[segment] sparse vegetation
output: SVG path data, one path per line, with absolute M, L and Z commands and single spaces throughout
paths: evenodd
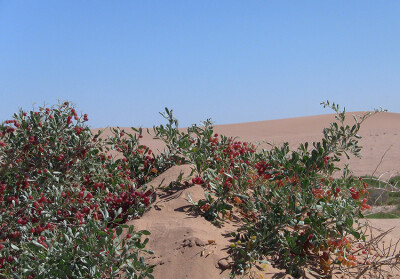
M 196 126 L 189 128 L 187 133 L 179 132 L 177 126 L 170 125 L 165 129 L 155 129 L 168 146 L 179 143 L 180 148 L 173 148 L 194 165 L 193 172 L 198 173 L 194 183 L 203 185 L 206 190 L 205 199 L 192 202 L 195 208 L 208 220 L 220 225 L 238 211 L 244 225 L 232 234 L 236 241 L 231 245 L 231 255 L 234 261 L 232 276 L 246 274 L 256 264 L 269 262 L 282 268 L 295 277 L 303 276 L 306 270 L 320 277 L 331 277 L 334 270 L 341 270 L 348 275 L 355 275 L 349 270 L 371 266 L 369 259 L 370 250 L 361 249 L 366 256 L 358 256 L 359 246 L 368 245 L 362 228 L 357 219 L 363 218 L 363 211 L 371 207 L 367 202 L 369 196 L 367 179 L 353 177 L 346 165 L 341 178 L 333 178 L 333 174 L 339 170 L 335 164 L 340 161 L 341 156 L 359 155 L 361 148 L 358 144 L 358 132 L 363 121 L 375 113 L 368 113 L 358 118 L 354 116 L 355 124 L 351 126 L 345 124 L 345 114 L 337 105 L 327 102 L 323 105 L 332 108 L 337 114 L 337 121 L 324 130 L 322 140 L 311 145 L 304 143 L 296 150 L 291 150 L 287 143 L 282 146 L 256 152 L 255 147 L 248 143 L 238 141 L 214 134 L 212 125 L 208 123 L 200 128 Z M 167 110 L 165 116 L 170 124 L 176 122 L 171 111 Z M 175 138 L 166 135 L 176 135 Z
M 372 268 L 384 274 L 383 266 L 397 267 L 400 255 L 391 250 L 379 251 L 380 255 L 390 256 L 390 261 L 377 257 L 381 236 L 367 240 L 364 225 L 358 221 L 372 205 L 379 204 L 399 205 L 400 195 L 398 188 L 399 176 L 384 182 L 372 177 L 354 177 L 347 166 L 341 170 L 336 165 L 342 157 L 359 156 L 361 148 L 358 143 L 358 132 L 363 122 L 378 111 L 355 117 L 353 126 L 345 124 L 345 113 L 335 103 L 322 103 L 336 112 L 336 121 L 323 130 L 321 142 L 301 144 L 298 149 L 292 150 L 288 143 L 265 150 L 259 150 L 252 144 L 214 133 L 212 122 L 208 120 L 199 126 L 193 125 L 183 132 L 178 129 L 178 121 L 168 109 L 162 115 L 169 123 L 154 127 L 155 137 L 164 141 L 166 145 L 165 153 L 155 155 L 148 147 L 140 144 L 143 130 L 134 128 L 130 131 L 114 128 L 110 137 L 103 139 L 100 133 L 93 135 L 86 124 L 89 116 L 77 114 L 74 107 L 67 102 L 54 107 L 28 112 L 21 111 L 0 126 L 0 278 L 152 278 L 153 268 L 145 263 L 143 255 L 150 253 L 146 248 L 148 231 L 136 231 L 124 224 L 127 220 L 140 217 L 152 202 L 153 189 L 147 188 L 146 183 L 173 165 L 188 162 L 192 164 L 193 184 L 202 185 L 205 190 L 205 199 L 192 201 L 193 209 L 218 226 L 229 220 L 237 219 L 241 227 L 231 233 L 233 243 L 228 248 L 233 261 L 231 277 L 247 274 L 255 265 L 270 263 L 284 269 L 294 277 L 300 277 L 308 272 L 320 277 L 330 278 L 335 270 L 339 270 L 346 276 L 360 276 Z M 398 218 L 400 214 L 399 206 L 395 211 L 367 216 L 371 218 Z M 338 171 L 342 171 L 341 177 L 333 178 Z M 122 239 L 124 229 L 128 235 Z M 110 151 L 116 152 L 118 156 L 111 155 Z

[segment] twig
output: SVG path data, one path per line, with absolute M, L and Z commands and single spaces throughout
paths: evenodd
M 381 155 L 380 161 L 373 172 L 371 176 L 374 176 L 375 173 L 381 164 L 385 156 L 389 150 L 393 145 L 392 145 L 390 146 L 389 146 L 382 156 Z

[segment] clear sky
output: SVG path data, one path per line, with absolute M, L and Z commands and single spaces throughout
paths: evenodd
M 33 104 L 55 104 L 59 100 L 70 100 L 77 105 L 78 110 L 89 114 L 90 127 L 121 126 L 139 126 L 150 127 L 164 122 L 158 114 L 165 106 L 174 109 L 182 127 L 211 117 L 216 124 L 234 123 L 330 113 L 318 104 L 327 99 L 345 106 L 349 111 L 369 110 L 380 106 L 394 112 L 400 112 L 400 1 L 237 1 L 231 0 L 163 1 L 38 1 L 0 0 L 0 121 L 8 119 L 20 108 L 30 109 Z

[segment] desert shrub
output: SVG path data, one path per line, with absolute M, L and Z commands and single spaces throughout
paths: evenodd
M 142 235 L 148 235 L 148 231 L 142 231 L 131 234 L 128 239 L 120 240 L 123 225 L 119 225 L 113 230 L 108 228 L 107 224 L 98 220 L 88 219 L 86 223 L 79 226 L 71 226 L 65 222 L 59 224 L 52 230 L 48 230 L 37 236 L 28 236 L 23 232 L 18 242 L 11 241 L 5 244 L 1 252 L 8 256 L 3 260 L 1 274 L 2 278 L 124 278 L 142 278 L 151 277 L 152 268 L 147 267 L 138 251 L 145 252 L 144 248 L 148 239 L 141 241 Z
M 319 276 L 329 277 L 335 268 L 349 268 L 361 264 L 352 249 L 365 238 L 357 221 L 362 216 L 362 211 L 371 207 L 367 203 L 368 198 L 367 183 L 351 175 L 347 166 L 343 170 L 343 175 L 339 178 L 332 178 L 339 169 L 335 164 L 340 161 L 341 156 L 360 155 L 361 148 L 358 143 L 358 132 L 363 121 L 375 113 L 368 113 L 359 117 L 354 117 L 355 123 L 351 126 L 345 124 L 346 114 L 337 105 L 327 102 L 322 104 L 336 111 L 336 121 L 323 130 L 323 139 L 312 144 L 304 143 L 296 150 L 291 150 L 288 143 L 270 150 L 255 151 L 255 147 L 223 136 L 214 135 L 210 120 L 200 127 L 194 125 L 185 132 L 181 132 L 173 124 L 177 122 L 169 109 L 164 116 L 170 123 L 165 127 L 155 129 L 168 146 L 183 156 L 194 165 L 198 176 L 193 179 L 193 183 L 203 185 L 206 189 L 205 199 L 193 203 L 206 219 L 222 221 L 224 216 L 229 216 L 235 206 L 241 214 L 245 224 L 236 232 L 232 233 L 236 241 L 231 247 L 231 254 L 235 262 L 233 274 L 245 274 L 254 264 L 271 260 L 293 276 L 300 277 L 306 268 L 312 267 L 312 271 Z
M 191 173 L 197 172 L 198 175 L 205 171 L 208 167 L 207 163 L 213 155 L 214 146 L 208 141 L 213 135 L 212 122 L 209 120 L 204 121 L 202 126 L 198 126 L 194 124 L 191 127 L 187 128 L 187 132 L 181 132 L 179 129 L 178 121 L 174 116 L 172 111 L 165 107 L 165 112 L 160 114 L 169 122 L 165 125 L 154 126 L 155 137 L 162 140 L 166 145 L 166 149 L 165 153 L 182 158 L 184 162 L 190 162 L 194 164 L 193 172 Z
M 154 154 L 150 148 L 140 143 L 140 138 L 142 138 L 142 129 L 131 128 L 131 131 L 126 132 L 126 131 L 118 127 L 116 128 L 112 128 L 112 135 L 107 138 L 105 142 L 105 148 L 108 150 L 113 150 L 119 153 L 120 156 L 116 156 L 114 160 L 118 163 L 118 168 L 122 169 L 125 166 L 124 170 L 135 183 L 140 186 L 145 184 L 152 179 L 169 168 L 181 162 L 181 158 L 175 156 L 169 152 L 167 153 Z
M 366 237 L 361 234 L 360 227 L 357 223 L 357 219 L 363 216 L 361 211 L 369 208 L 367 202 L 368 192 L 366 183 L 359 183 L 357 178 L 350 175 L 346 166 L 342 177 L 335 179 L 331 177 L 337 169 L 333 163 L 340 161 L 341 154 L 359 156 L 358 133 L 361 123 L 371 115 L 367 114 L 359 119 L 355 118 L 356 122 L 353 126 L 344 125 L 345 113 L 340 111 L 338 105 L 326 103 L 324 105 L 333 108 L 337 114 L 336 118 L 338 122 L 331 123 L 330 127 L 323 130 L 323 138 L 321 142 L 314 143 L 312 148 L 308 150 L 308 144 L 302 144 L 298 150 L 290 151 L 288 144 L 284 144 L 281 148 L 276 147 L 264 153 L 264 158 L 266 166 L 261 174 L 268 175 L 267 179 L 259 181 L 253 193 L 251 201 L 255 217 L 239 229 L 238 233 L 233 234 L 239 242 L 232 246 L 232 254 L 236 261 L 236 271 L 243 273 L 258 261 L 262 261 L 268 258 L 292 275 L 298 277 L 303 276 L 305 268 L 313 267 L 313 271 L 320 276 L 330 276 L 335 266 L 342 267 L 349 267 L 358 265 L 356 256 L 352 253 L 353 243 Z
M 120 235 L 124 220 L 141 215 L 150 203 L 151 191 L 144 187 L 137 187 L 127 170 L 131 168 L 127 162 L 121 166 L 110 157 L 105 154 L 100 134 L 93 136 L 87 124 L 88 118 L 86 114 L 78 116 L 73 106 L 66 102 L 51 108 L 41 108 L 37 111 L 25 112 L 21 110 L 12 120 L 5 121 L 0 127 L 0 201 L 1 205 L 0 226 L 0 275 L 5 278 L 57 278 L 61 273 L 65 277 L 81 277 L 100 278 L 122 276 L 128 273 L 146 277 L 151 271 L 142 263 L 138 265 L 136 261 L 144 247 L 140 242 L 140 232 L 131 240 L 116 245 L 114 231 Z M 87 246 L 88 240 L 92 243 L 98 239 L 97 245 Z M 67 268 L 62 262 L 76 264 Z M 119 253 L 120 249 L 132 251 L 124 254 Z M 51 259 L 58 259 L 60 265 Z
M 195 184 L 201 184 L 206 188 L 205 199 L 196 202 L 192 201 L 196 209 L 198 209 L 205 218 L 217 224 L 227 216 L 231 216 L 232 203 L 238 205 L 243 203 L 242 199 L 246 199 L 248 189 L 251 188 L 252 180 L 249 166 L 256 162 L 255 145 L 245 142 L 238 141 L 233 138 L 220 135 L 214 132 L 214 128 L 210 119 L 205 121 L 199 126 L 194 124 L 187 128 L 186 132 L 178 130 L 178 120 L 173 116 L 173 111 L 166 108 L 164 113 L 160 114 L 169 122 L 165 125 L 155 126 L 154 129 L 156 136 L 165 142 L 167 149 L 167 153 L 177 155 L 193 165 L 192 174 L 196 173 L 197 176 L 191 181 Z

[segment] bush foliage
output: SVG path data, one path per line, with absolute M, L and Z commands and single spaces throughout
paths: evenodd
M 307 270 L 323 277 L 330 277 L 334 269 L 340 269 L 369 264 L 367 257 L 357 258 L 354 251 L 365 238 L 358 221 L 363 211 L 371 207 L 367 203 L 368 196 L 367 185 L 361 178 L 353 177 L 346 165 L 341 177 L 337 178 L 336 173 L 339 169 L 336 165 L 344 154 L 348 158 L 352 155 L 359 157 L 361 149 L 358 142 L 360 125 L 369 117 L 379 111 L 355 117 L 353 126 L 347 125 L 345 110 L 341 111 L 338 105 L 325 102 L 322 106 L 332 108 L 336 114 L 336 121 L 323 130 L 323 136 L 320 142 L 301 144 L 298 149 L 291 150 L 288 143 L 267 150 L 257 151 L 254 145 L 214 134 L 213 127 L 210 121 L 206 121 L 202 127 L 193 126 L 188 128 L 186 133 L 178 130 L 177 121 L 168 109 L 163 115 L 168 121 L 169 125 L 155 128 L 157 136 L 165 141 L 170 151 L 178 153 L 194 165 L 193 170 L 198 175 L 192 182 L 206 187 L 205 199 L 192 203 L 205 218 L 219 225 L 227 218 L 232 219 L 233 212 L 239 212 L 244 224 L 237 231 L 231 233 L 235 240 L 230 249 L 234 264 L 232 276 L 247 273 L 256 263 L 266 263 L 271 261 L 295 277 L 300 277 Z
M 323 130 L 322 141 L 302 144 L 292 151 L 288 143 L 260 151 L 254 144 L 215 134 L 211 120 L 206 120 L 201 126 L 193 125 L 184 132 L 178 129 L 178 121 L 168 109 L 162 114 L 168 124 L 154 127 L 155 137 L 164 141 L 167 150 L 156 156 L 148 147 L 140 144 L 143 130 L 134 128 L 127 132 L 117 127 L 111 129 L 112 135 L 104 140 L 100 132 L 94 136 L 87 125 L 88 115 L 77 115 L 73 106 L 66 102 L 50 108 L 41 108 L 28 112 L 21 111 L 0 125 L 0 278 L 152 278 L 152 267 L 145 264 L 144 255 L 152 252 L 145 249 L 148 231 L 134 231 L 133 227 L 124 224 L 127 220 L 140 217 L 151 204 L 153 191 L 146 186 L 147 182 L 173 165 L 189 161 L 193 167 L 193 183 L 205 187 L 205 198 L 192 202 L 196 210 L 214 224 L 220 225 L 227 220 L 240 219 L 242 226 L 232 234 L 233 242 L 229 249 L 234 262 L 231 275 L 246 274 L 255 265 L 262 263 L 273 263 L 295 277 L 300 277 L 307 271 L 322 277 L 331 277 L 334 270 L 369 265 L 368 256 L 358 257 L 355 251 L 367 255 L 371 252 L 361 245 L 366 237 L 358 221 L 369 207 L 367 183 L 362 178 L 354 177 L 346 166 L 339 177 L 337 164 L 343 156 L 359 156 L 361 148 L 358 142 L 361 123 L 378 111 L 354 118 L 354 125 L 346 124 L 346 114 L 336 104 L 322 103 L 336 112 L 336 121 Z
M 152 269 L 145 265 L 142 255 L 146 241 L 141 240 L 142 235 L 148 235 L 147 231 L 135 232 L 122 223 L 126 220 L 140 216 L 150 204 L 151 190 L 140 186 L 142 173 L 131 171 L 138 166 L 154 164 L 155 159 L 137 155 L 144 149 L 149 152 L 147 148 L 136 145 L 131 146 L 131 154 L 116 160 L 107 154 L 99 134 L 93 136 L 87 124 L 88 118 L 86 114 L 78 116 L 73 106 L 66 102 L 52 108 L 41 108 L 37 111 L 25 112 L 21 110 L 13 119 L 3 122 L 0 128 L 0 201 L 1 205 L 0 226 L 0 278 L 7 278 L 143 278 L 150 275 Z M 120 239 L 123 227 L 130 230 L 129 239 Z M 113 136 L 108 141 L 115 141 Z

